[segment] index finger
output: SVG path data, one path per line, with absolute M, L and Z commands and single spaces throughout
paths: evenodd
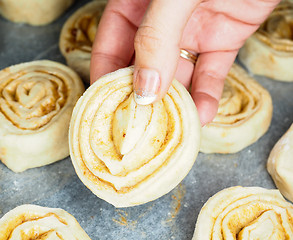
M 128 66 L 134 53 L 134 45 L 133 47 L 134 37 L 138 26 L 142 19 L 145 10 L 148 4 L 149 0 L 133 0 L 129 1 L 117 0 L 109 0 L 99 24 L 92 50 L 90 73 L 91 83 L 95 82 L 100 77 L 105 74 L 116 70 L 120 68 Z

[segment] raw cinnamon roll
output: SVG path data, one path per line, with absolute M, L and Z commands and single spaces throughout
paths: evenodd
M 272 177 L 276 185 L 282 194 L 291 201 L 293 201 L 293 157 L 292 159 L 293 153 L 293 123 L 287 132 L 286 132 L 276 144 L 272 150 L 268 159 L 267 166 L 268 171 Z
M 47 1 L 33 0 L 0 0 L 0 14 L 11 21 L 15 22 L 19 22 L 26 23 L 33 25 L 44 25 L 49 23 L 53 21 L 59 17 L 75 0 L 51 0 Z
M 184 87 L 175 80 L 163 100 L 147 106 L 137 105 L 134 100 L 132 83 L 133 75 L 133 68 L 129 67 L 106 75 L 94 83 L 77 103 L 74 109 L 70 126 L 70 153 L 73 164 L 78 175 L 83 182 L 93 193 L 117 207 L 127 207 L 142 204 L 158 198 L 172 190 L 187 174 L 191 168 L 198 153 L 200 136 L 200 124 L 197 112 L 192 99 Z
M 233 239 L 238 240 L 261 239 L 293 239 L 293 205 L 286 201 L 281 195 L 278 190 L 270 190 L 258 187 L 240 187 L 238 186 L 225 189 L 212 196 L 205 204 L 201 210 L 197 220 L 193 240 L 224 240 Z
M 42 207 L 35 205 L 22 205 L 15 208 L 4 215 L 0 220 L 0 240 L 25 240 L 29 239 L 40 240 L 50 239 L 71 240 L 91 240 L 88 236 L 78 223 L 75 218 L 63 209 Z
M 95 36 L 97 27 L 106 4 L 106 1 L 92 1 L 82 7 L 78 10 L 67 20 L 62 29 L 59 42 L 59 45 L 61 52 L 66 59 L 68 65 L 72 68 L 81 76 L 83 80 L 89 83 L 90 77 L 90 63 L 92 46 Z
M 224 90 L 219 105 L 217 114 L 213 121 L 202 128 L 202 135 L 200 151 L 206 153 L 234 153 L 243 149 L 258 140 L 268 129 L 272 118 L 272 102 L 270 94 L 259 84 L 253 79 L 240 67 L 234 63 L 225 81 Z
M 249 38 L 239 52 L 239 59 L 252 73 L 269 77 L 276 80 L 287 81 L 293 81 L 293 5 L 293 1 L 282 1 L 268 18 L 261 26 L 258 31 Z
M 74 105 L 83 92 L 84 88 L 82 82 L 76 73 L 66 66 L 56 62 L 43 60 L 24 63 L 12 66 L 0 71 L 0 159 L 7 167 L 16 172 L 20 172 L 30 168 L 41 166 L 51 163 L 64 158 L 69 155 L 68 140 L 68 131 L 70 118 Z

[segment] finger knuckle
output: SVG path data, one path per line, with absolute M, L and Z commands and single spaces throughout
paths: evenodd
M 149 52 L 153 52 L 153 51 L 162 47 L 162 43 L 161 38 L 162 40 L 162 34 L 156 29 L 150 26 L 141 26 L 138 30 L 135 36 L 134 43 L 135 50 L 140 50 Z

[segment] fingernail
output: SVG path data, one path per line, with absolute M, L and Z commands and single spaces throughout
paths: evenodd
M 134 75 L 134 98 L 137 104 L 143 105 L 147 105 L 152 103 L 156 100 L 159 88 L 160 83 L 160 79 L 159 74 L 158 72 L 152 69 L 146 69 L 142 68 L 137 71 Z

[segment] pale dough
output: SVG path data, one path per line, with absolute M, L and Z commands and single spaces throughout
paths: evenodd
M 0 71 L 0 159 L 7 167 L 16 172 L 20 172 L 30 168 L 42 166 L 64 158 L 69 155 L 68 138 L 68 132 L 71 115 L 74 105 L 83 92 L 84 88 L 81 80 L 77 74 L 65 65 L 52 61 L 42 60 L 19 64 L 7 68 Z
M 267 166 L 268 171 L 272 177 L 276 185 L 282 194 L 291 201 L 293 201 L 293 123 L 288 130 L 280 139 L 276 144 L 272 150 L 268 159 Z
M 0 220 L 0 240 L 26 240 L 30 239 L 39 240 L 51 239 L 58 240 L 56 239 L 65 240 L 91 240 L 81 227 L 74 217 L 64 210 L 57 208 L 50 208 L 33 205 L 25 204 L 17 207 L 5 214 Z
M 202 135 L 200 151 L 206 153 L 235 153 L 255 142 L 267 131 L 271 123 L 273 106 L 271 97 L 268 91 L 266 90 L 246 73 L 242 68 L 235 64 L 234 64 L 226 77 L 224 89 L 219 105 L 218 112 L 213 121 L 202 128 Z
M 92 46 L 95 36 L 97 27 L 105 7 L 107 1 L 93 1 L 88 3 L 76 11 L 66 22 L 63 27 L 60 35 L 59 46 L 61 52 L 66 59 L 68 65 L 76 71 L 81 77 L 85 82 L 89 83 L 90 79 L 90 65 Z
M 175 188 L 191 169 L 198 153 L 200 138 L 200 122 L 194 102 L 184 86 L 175 80 L 163 100 L 147 106 L 138 105 L 134 102 L 132 85 L 133 75 L 133 69 L 131 66 L 106 75 L 94 83 L 79 100 L 74 109 L 70 126 L 70 133 L 69 140 L 71 160 L 80 179 L 93 193 L 117 207 L 127 207 L 142 204 L 158 198 Z
M 261 26 L 258 31 L 249 38 L 239 52 L 239 59 L 253 74 L 263 75 L 276 80 L 287 81 L 293 81 L 293 5 L 293 1 L 282 1 L 268 18 Z
M 26 23 L 33 25 L 44 25 L 49 23 L 53 21 L 59 17 L 75 0 L 0 0 L 0 14 L 11 21 L 15 22 L 19 22 Z
M 200 212 L 198 217 L 194 234 L 192 240 L 237 240 L 270 239 L 275 240 L 282 239 L 293 239 L 293 205 L 286 201 L 282 196 L 278 190 L 271 190 L 259 187 L 240 187 L 238 186 L 224 189 L 213 196 L 205 203 Z

